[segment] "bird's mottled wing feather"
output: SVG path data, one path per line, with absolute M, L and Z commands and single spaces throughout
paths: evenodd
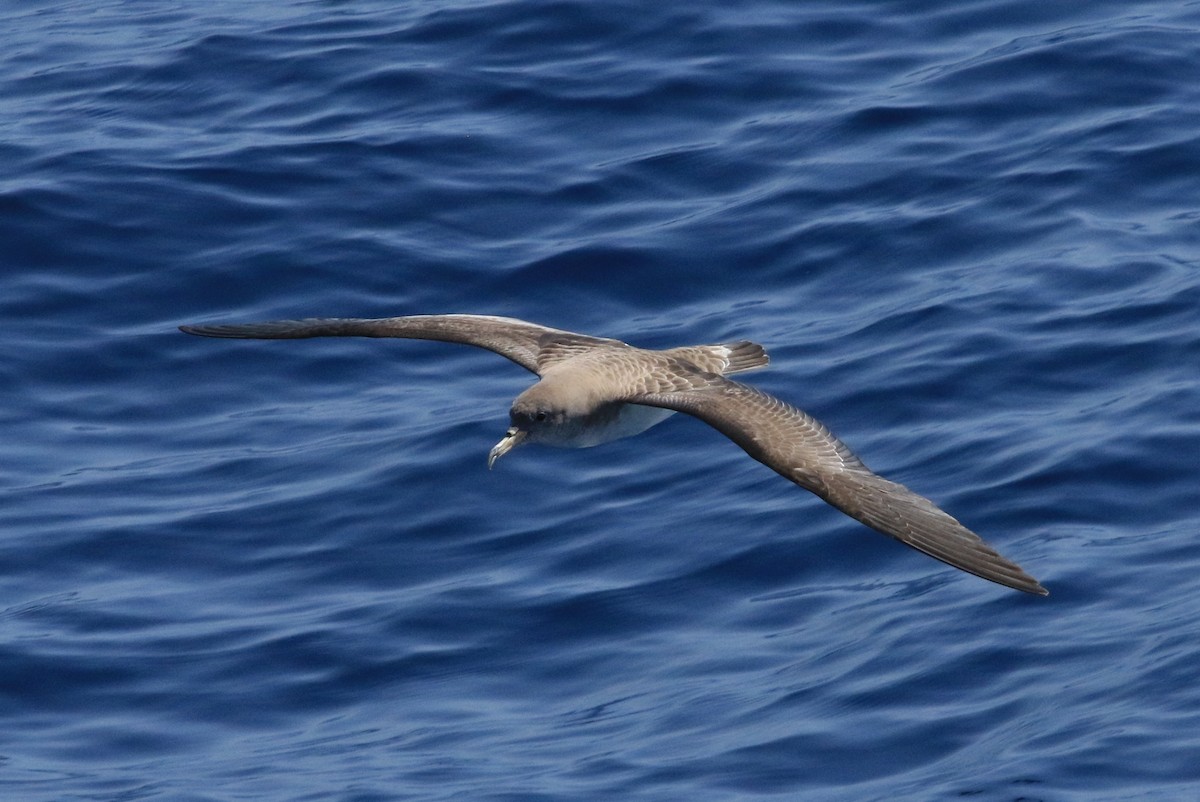
M 660 352 L 669 357 L 676 357 L 690 363 L 700 370 L 721 375 L 726 375 L 758 369 L 769 364 L 769 358 L 764 348 L 760 344 L 745 340 L 730 343 L 673 348 Z
M 554 366 L 581 356 L 595 354 L 599 348 L 607 353 L 612 351 L 633 353 L 636 349 L 619 340 L 600 338 L 568 332 L 554 331 L 542 336 L 539 341 L 540 350 L 537 357 L 537 371 L 540 375 Z
M 675 410 L 697 417 L 726 435 L 757 460 L 866 525 L 950 565 L 992 581 L 1026 592 L 1045 595 L 1047 591 L 1033 578 L 929 500 L 870 471 L 848 447 L 812 416 L 766 393 L 716 375 L 692 371 L 665 370 L 648 372 L 627 401 Z
M 247 339 L 286 339 L 359 336 L 364 337 L 420 339 L 465 344 L 487 349 L 503 356 L 535 373 L 539 373 L 539 359 L 546 343 L 562 337 L 581 343 L 611 343 L 615 341 L 589 337 L 510 318 L 481 315 L 447 314 L 368 319 L 352 318 L 320 318 L 237 324 L 186 325 L 179 328 L 186 333 L 202 336 Z

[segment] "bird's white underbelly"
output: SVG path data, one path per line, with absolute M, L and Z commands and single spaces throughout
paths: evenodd
M 563 436 L 552 440 L 541 440 L 544 444 L 556 447 L 569 448 L 585 448 L 636 435 L 663 421 L 675 413 L 671 410 L 634 404 L 623 404 L 616 415 L 604 421 L 590 421 L 587 425 L 561 432 Z

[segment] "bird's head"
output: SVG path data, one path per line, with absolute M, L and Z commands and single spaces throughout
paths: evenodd
M 550 389 L 540 384 L 531 387 L 516 398 L 510 410 L 510 425 L 503 439 L 490 450 L 487 467 L 492 468 L 496 460 L 524 442 L 553 442 L 560 438 L 569 418 L 568 406 Z

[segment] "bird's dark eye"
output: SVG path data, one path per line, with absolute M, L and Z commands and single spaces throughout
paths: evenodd
M 543 411 L 538 411 L 535 416 L 535 420 L 541 422 L 545 421 L 547 418 L 547 413 Z

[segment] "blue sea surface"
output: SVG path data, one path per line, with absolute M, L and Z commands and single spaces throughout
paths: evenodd
M 0 399 L 0 800 L 44 801 L 405 800 L 1192 800 L 1200 797 L 1200 4 L 1193 2 L 579 2 L 23 0 L 0 9 Z M 874 469 L 936 501 L 1050 588 L 1044 599 L 986 583 L 879 536 L 758 464 L 714 430 L 681 414 L 638 437 L 583 451 L 522 447 L 487 471 L 487 451 L 505 433 L 509 403 L 534 377 L 486 350 L 408 340 L 219 341 L 184 336 L 178 324 L 446 312 L 497 314 L 655 347 L 754 339 L 770 351 L 772 366 L 744 380 L 821 418 Z

